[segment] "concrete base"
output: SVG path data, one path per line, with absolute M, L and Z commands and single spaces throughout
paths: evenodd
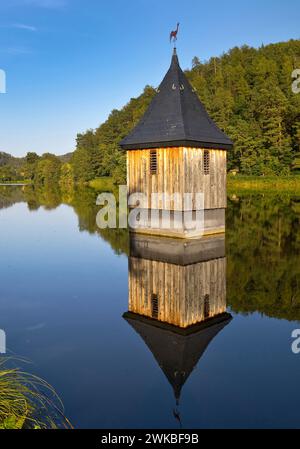
M 131 233 L 135 233 L 187 239 L 193 239 L 208 235 L 220 234 L 225 232 L 225 209 L 208 209 L 203 211 L 203 217 L 201 229 L 196 229 L 196 211 L 191 212 L 191 217 L 183 220 L 183 212 L 170 211 L 170 227 L 166 221 L 163 214 L 167 211 L 158 210 L 153 212 L 151 221 L 151 211 L 144 209 L 140 209 L 141 213 L 139 222 L 137 222 L 134 228 L 130 228 Z M 157 217 L 153 220 L 153 216 Z

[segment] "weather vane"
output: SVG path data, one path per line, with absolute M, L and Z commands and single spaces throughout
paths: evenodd
M 177 27 L 175 31 L 171 31 L 170 36 L 170 43 L 172 42 L 174 43 L 174 47 L 175 47 L 177 39 L 178 32 L 179 30 L 179 25 L 181 24 L 177 23 Z

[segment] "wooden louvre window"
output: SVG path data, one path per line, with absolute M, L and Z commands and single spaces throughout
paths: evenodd
M 210 173 L 210 154 L 209 150 L 205 150 L 203 155 L 203 159 L 204 175 L 209 175 Z
M 158 298 L 157 294 L 152 294 L 151 298 L 152 316 L 153 319 L 158 319 L 159 309 Z
M 151 150 L 150 153 L 150 174 L 152 175 L 156 175 L 157 173 L 158 164 L 157 163 L 157 151 L 155 150 Z

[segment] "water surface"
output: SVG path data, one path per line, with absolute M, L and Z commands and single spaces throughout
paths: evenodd
M 123 316 L 133 307 L 128 301 L 129 272 L 132 268 L 129 237 L 126 231 L 99 231 L 96 226 L 96 192 L 87 188 L 65 192 L 53 188 L 34 190 L 30 187 L 0 187 L 0 328 L 6 330 L 9 353 L 30 360 L 22 368 L 40 376 L 52 385 L 63 400 L 66 414 L 76 428 L 179 428 L 179 418 L 184 428 L 279 427 L 300 427 L 300 394 L 299 389 L 300 357 L 291 352 L 291 332 L 300 326 L 300 233 L 300 198 L 287 195 L 237 194 L 229 196 L 227 216 L 226 259 L 219 254 L 216 259 L 225 261 L 216 265 L 210 255 L 205 262 L 210 274 L 188 274 L 192 293 L 188 299 L 195 304 L 203 299 L 206 282 L 211 293 L 208 314 L 213 312 L 216 300 L 220 299 L 220 313 L 224 303 L 232 318 L 214 331 L 207 331 L 193 340 L 188 336 L 172 337 L 172 329 L 160 329 L 153 321 L 138 321 L 136 326 Z M 146 259 L 142 253 L 133 277 L 139 286 L 145 286 L 148 274 L 143 264 Z M 170 292 L 169 278 L 165 276 L 162 281 L 180 308 L 181 286 Z M 183 359 L 179 361 L 167 345 L 167 340 L 184 348 Z M 180 362 L 181 392 L 177 407 L 174 386 Z M 152 261 L 169 270 L 175 264 L 168 260 L 157 260 Z M 199 260 L 190 270 L 202 269 Z M 222 269 L 226 267 L 226 279 L 222 280 Z M 186 314 L 195 315 L 197 311 L 189 309 Z M 140 313 L 148 314 L 146 305 Z

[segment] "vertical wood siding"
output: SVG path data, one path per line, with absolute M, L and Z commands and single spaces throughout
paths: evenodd
M 210 209 L 225 208 L 227 203 L 226 186 L 226 151 L 218 150 L 210 150 L 210 174 L 204 175 L 203 159 L 204 149 L 192 148 L 163 148 L 157 149 L 157 158 L 158 170 L 156 175 L 150 174 L 150 150 L 132 150 L 127 152 L 127 168 L 128 188 L 129 194 L 136 192 L 140 192 L 147 195 L 149 208 L 151 205 L 151 193 L 161 193 L 165 192 L 171 196 L 177 193 L 193 193 L 200 192 L 204 193 L 205 202 L 204 200 L 205 209 Z M 158 209 L 166 209 L 175 210 L 180 209 L 173 200 L 169 205 L 164 200 L 160 199 L 152 207 Z M 195 198 L 193 204 L 193 209 L 196 209 Z

